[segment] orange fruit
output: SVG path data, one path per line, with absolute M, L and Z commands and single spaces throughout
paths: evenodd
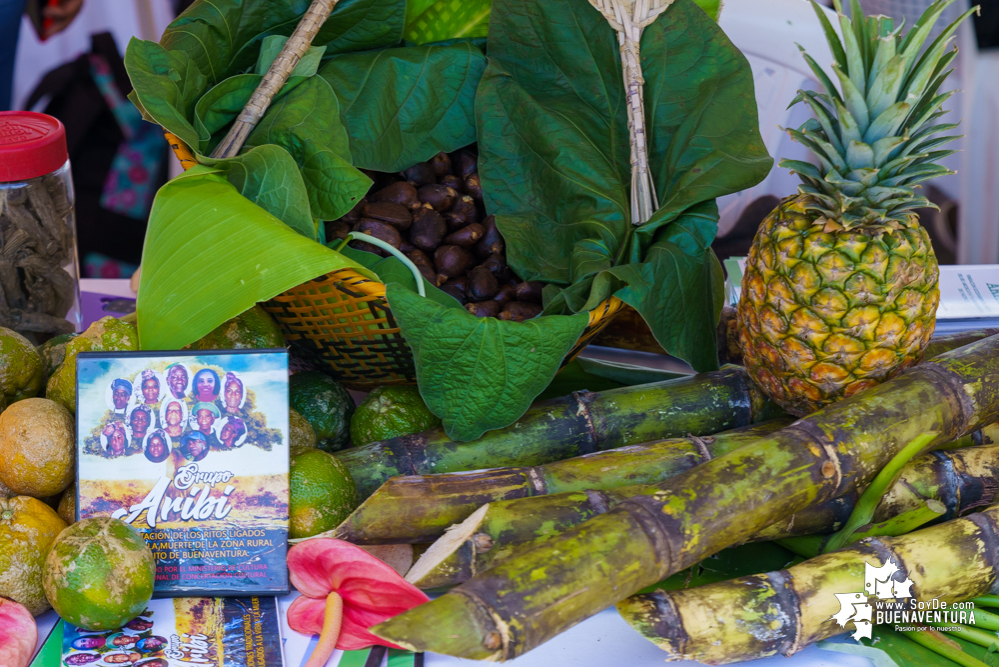
M 0 482 L 17 494 L 43 498 L 54 496 L 67 488 L 75 476 L 75 422 L 70 412 L 54 401 L 40 398 L 30 398 L 16 402 L 0 414 Z
M 155 562 L 151 551 L 136 531 L 120 520 L 106 517 L 84 519 L 65 529 L 56 540 L 46 558 L 43 584 L 46 596 L 61 618 L 73 625 L 88 630 L 109 630 L 119 628 L 142 612 L 152 596 L 155 576 Z
M 289 537 L 295 539 L 309 537 L 333 529 L 347 517 L 357 506 L 357 495 L 355 483 L 343 463 L 330 454 L 319 449 L 308 449 L 292 457 L 289 478 Z
M 32 497 L 17 496 L 12 498 L 0 499 L 0 596 L 8 597 L 25 606 L 32 614 L 37 616 L 50 608 L 44 592 L 42 580 L 45 560 L 56 538 L 67 525 L 48 505 Z
M 76 505 L 77 495 L 76 484 L 74 481 L 66 490 L 63 494 L 58 504 L 57 513 L 69 526 L 76 522 Z

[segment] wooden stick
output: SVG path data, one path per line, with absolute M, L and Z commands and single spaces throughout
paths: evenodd
M 271 66 L 229 131 L 213 152 L 211 158 L 225 158 L 237 155 L 248 136 L 267 110 L 273 98 L 283 86 L 300 60 L 310 47 L 314 38 L 331 13 L 338 0 L 313 0 L 311 5 Z
M 637 226 L 645 223 L 659 207 L 658 199 L 652 179 L 648 155 L 643 91 L 644 81 L 641 67 L 640 44 L 642 31 L 672 4 L 673 0 L 588 0 L 600 12 L 618 34 L 627 102 L 628 122 L 631 144 L 632 188 L 631 192 L 632 224 Z

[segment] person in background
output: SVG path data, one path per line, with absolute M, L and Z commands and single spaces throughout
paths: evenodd
M 27 0 L 0 0 L 0 111 L 12 109 L 13 72 L 22 15 L 27 5 Z M 40 38 L 46 39 L 66 29 L 79 13 L 84 0 L 30 0 L 41 5 L 41 15 L 46 21 Z

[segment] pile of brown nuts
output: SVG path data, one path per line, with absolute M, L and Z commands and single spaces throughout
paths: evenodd
M 397 248 L 416 265 L 426 280 L 455 298 L 476 316 L 521 321 L 537 316 L 542 310 L 542 283 L 520 281 L 506 263 L 504 242 L 491 215 L 485 215 L 475 153 L 467 148 L 453 153 L 440 153 L 430 160 L 413 166 L 398 174 L 367 173 L 375 182 L 367 196 L 339 220 L 326 223 L 327 242 L 344 238 L 351 231 L 368 234 Z M 351 247 L 386 256 L 387 252 L 371 244 L 352 240 Z

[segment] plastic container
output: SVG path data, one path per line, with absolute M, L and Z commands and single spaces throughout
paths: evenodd
M 79 330 L 79 276 L 77 254 L 73 189 L 64 128 L 60 121 L 44 114 L 22 111 L 0 112 L 0 326 L 13 329 L 38 344 L 54 336 Z

